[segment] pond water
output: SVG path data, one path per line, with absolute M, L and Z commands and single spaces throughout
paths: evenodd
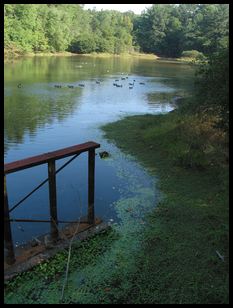
M 123 58 L 119 57 L 103 58 L 79 56 L 65 57 L 57 57 L 41 57 L 23 58 L 13 63 L 5 63 L 4 68 L 4 162 L 6 163 L 85 142 L 94 141 L 101 144 L 101 148 L 96 150 L 97 154 L 101 151 L 107 151 L 111 154 L 109 159 L 102 159 L 96 154 L 95 187 L 95 212 L 97 216 L 112 222 L 118 222 L 120 218 L 115 207 L 116 202 L 125 198 L 134 197 L 139 192 L 146 191 L 144 198 L 150 198 L 150 203 L 153 207 L 159 197 L 159 193 L 156 188 L 156 179 L 151 177 L 133 158 L 124 154 L 113 144 L 106 140 L 100 127 L 105 124 L 129 115 L 166 113 L 174 109 L 172 98 L 184 94 L 192 88 L 193 69 L 188 65 L 136 58 Z M 57 189 L 58 219 L 74 220 L 87 214 L 87 153 L 83 153 L 57 175 Z M 10 208 L 47 177 L 47 165 L 42 165 L 7 175 L 7 187 Z M 10 213 L 12 218 L 49 219 L 48 185 L 45 185 Z M 49 224 L 39 223 L 21 223 L 12 223 L 13 238 L 15 245 L 27 241 L 36 236 L 49 231 Z M 58 168 L 70 158 L 57 161 L 56 168 Z

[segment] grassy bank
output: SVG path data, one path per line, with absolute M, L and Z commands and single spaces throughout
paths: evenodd
M 14 47 L 10 48 L 4 48 L 4 62 L 11 61 L 16 59 L 20 59 L 22 57 L 32 57 L 37 56 L 35 57 L 52 56 L 63 56 L 61 57 L 70 56 L 83 56 L 87 57 L 106 58 L 115 57 L 132 58 L 139 58 L 143 59 L 156 60 L 172 63 L 172 62 L 177 63 L 185 63 L 189 64 L 195 62 L 195 58 L 189 58 L 185 57 L 177 58 L 168 58 L 160 57 L 154 54 L 150 54 L 135 52 L 117 54 L 105 53 L 100 53 L 94 52 L 87 54 L 79 54 L 63 51 L 65 52 L 39 52 L 35 53 L 31 52 L 25 52 Z
M 180 303 L 207 304 L 228 303 L 228 174 L 226 141 L 224 135 L 212 127 L 212 119 L 204 123 L 192 116 L 185 116 L 175 111 L 169 114 L 156 116 L 150 115 L 129 117 L 116 123 L 110 124 L 105 127 L 106 136 L 125 151 L 136 157 L 153 174 L 159 176 L 160 188 L 164 194 L 164 198 L 148 218 L 148 225 L 145 231 L 141 254 L 138 260 L 138 271 L 132 278 L 132 289 L 128 296 L 128 301 L 134 303 Z
M 102 53 L 97 53 L 95 52 L 87 54 L 79 54 L 63 51 L 65 52 L 39 52 L 35 53 L 31 52 L 25 52 L 16 48 L 4 48 L 4 59 L 5 61 L 9 61 L 13 59 L 23 57 L 21 56 L 31 57 L 35 56 L 39 57 L 44 56 L 83 56 L 90 57 L 107 58 L 115 56 L 116 57 L 120 57 L 129 58 L 133 57 L 145 59 L 155 59 L 153 60 L 163 59 L 154 54 L 148 54 L 136 52 L 124 53 L 120 54 Z M 179 61 L 179 59 L 166 59 L 164 60 L 171 61 Z
M 188 64 L 192 64 L 192 65 L 196 63 L 198 61 L 194 58 L 183 57 L 177 58 L 171 58 L 159 57 L 156 59 L 163 62 L 174 63 Z
M 42 57 L 46 56 L 47 57 L 54 56 L 59 57 L 59 56 L 63 57 L 68 56 L 75 56 L 78 55 L 73 53 L 67 52 L 53 52 L 55 53 L 49 52 L 40 52 L 36 53 L 30 52 L 24 52 L 19 50 L 11 49 L 13 50 L 5 49 L 4 50 L 4 60 L 5 62 L 10 61 L 24 57 Z
M 139 57 L 145 59 L 159 59 L 159 57 L 157 55 L 153 54 L 148 54 L 136 52 L 124 53 L 118 54 L 104 53 L 100 53 L 92 52 L 94 53 L 87 54 L 83 54 L 81 55 L 104 58 L 116 56 L 114 57 Z

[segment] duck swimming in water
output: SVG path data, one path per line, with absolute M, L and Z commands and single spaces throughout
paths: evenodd
M 106 151 L 102 151 L 104 152 L 100 152 L 99 155 L 101 159 L 109 157 L 111 155 Z

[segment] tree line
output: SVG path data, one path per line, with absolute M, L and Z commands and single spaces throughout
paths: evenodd
M 14 47 L 22 52 L 60 52 L 67 51 L 79 53 L 103 52 L 117 54 L 135 51 L 154 54 L 167 57 L 179 57 L 186 54 L 202 53 L 209 54 L 215 52 L 218 48 L 226 46 L 228 38 L 229 18 L 229 6 L 225 4 L 155 4 L 138 16 L 131 11 L 123 13 L 113 10 L 104 11 L 84 10 L 84 5 L 78 4 L 4 4 L 4 41 L 6 49 Z

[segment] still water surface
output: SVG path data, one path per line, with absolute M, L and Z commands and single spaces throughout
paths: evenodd
M 193 69 L 187 65 L 134 58 L 124 58 L 114 57 L 105 59 L 92 57 L 74 56 L 72 57 L 43 57 L 25 58 L 13 63 L 6 63 L 4 69 L 4 163 L 17 160 L 89 141 L 94 141 L 101 144 L 101 148 L 96 151 L 108 151 L 111 155 L 110 159 L 101 160 L 98 154 L 96 157 L 95 208 L 96 215 L 112 222 L 119 221 L 115 205 L 117 201 L 135 195 L 144 189 L 153 191 L 152 197 L 149 193 L 145 198 L 150 198 L 151 207 L 155 204 L 159 197 L 159 193 L 156 188 L 156 179 L 152 178 L 133 158 L 122 153 L 116 146 L 105 139 L 101 130 L 101 125 L 114 121 L 129 115 L 166 113 L 174 109 L 171 98 L 183 94 L 192 89 Z M 75 219 L 87 213 L 87 153 L 83 153 L 57 175 L 57 187 L 58 219 Z M 7 175 L 7 185 L 10 208 L 43 180 L 47 177 L 47 164 Z M 11 213 L 11 218 L 49 219 L 49 212 L 48 188 L 46 184 Z M 41 234 L 49 231 L 49 224 L 35 223 L 12 223 L 14 241 L 16 245 Z M 70 158 L 57 161 L 56 168 L 58 168 Z M 54 87 L 61 84 L 61 88 Z M 120 85 L 118 88 L 113 83 Z

